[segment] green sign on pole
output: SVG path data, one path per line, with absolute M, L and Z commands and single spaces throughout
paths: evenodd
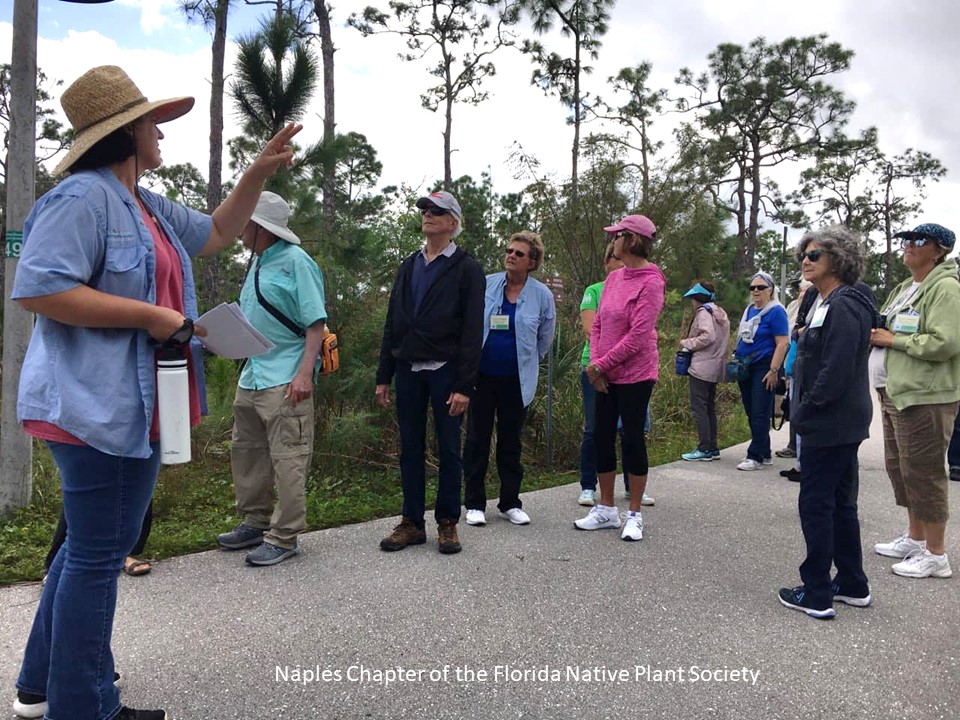
M 5 257 L 10 258 L 19 258 L 21 253 L 23 241 L 23 235 L 22 231 L 8 231 L 6 237 Z

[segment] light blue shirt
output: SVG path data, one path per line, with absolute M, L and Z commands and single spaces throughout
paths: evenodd
M 529 406 L 533 399 L 537 388 L 540 362 L 550 349 L 553 342 L 556 319 L 555 303 L 551 291 L 540 282 L 529 276 L 518 297 L 515 317 L 517 354 L 521 391 L 524 407 Z M 487 340 L 490 330 L 491 317 L 502 304 L 506 280 L 506 271 L 487 275 L 486 284 L 483 343 Z
M 150 457 L 149 430 L 154 412 L 156 390 L 155 345 L 145 330 L 73 327 L 38 315 L 21 373 L 17 409 L 19 421 L 34 420 L 50 422 L 98 450 L 111 455 L 145 458 Z M 154 242 L 133 196 L 108 168 L 72 174 L 37 201 L 24 224 L 24 244 L 14 280 L 12 298 L 19 299 L 55 294 L 86 284 L 98 291 L 155 304 L 156 299 Z M 197 318 L 197 303 L 190 257 L 198 254 L 207 243 L 212 229 L 212 218 L 140 188 L 141 199 L 157 219 L 179 256 L 184 280 L 183 302 L 187 318 Z
M 316 263 L 301 247 L 279 239 L 258 257 L 247 275 L 240 295 L 240 307 L 249 322 L 276 345 L 265 354 L 249 358 L 244 366 L 239 382 L 241 388 L 249 390 L 261 390 L 290 383 L 297 373 L 305 349 L 305 338 L 295 334 L 272 315 L 260 303 L 255 293 L 254 278 L 258 265 L 260 269 L 260 290 L 266 300 L 288 318 L 305 329 L 319 320 L 326 320 L 323 279 Z

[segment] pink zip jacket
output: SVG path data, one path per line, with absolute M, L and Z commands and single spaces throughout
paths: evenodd
M 658 379 L 658 357 L 656 323 L 665 301 L 665 277 L 656 265 L 650 264 L 642 268 L 622 268 L 614 271 L 607 276 L 597 313 L 591 330 L 591 363 L 607 376 L 608 383 L 627 384 Z

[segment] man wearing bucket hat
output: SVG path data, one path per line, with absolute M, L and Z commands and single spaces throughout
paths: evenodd
M 300 246 L 300 238 L 287 226 L 291 212 L 287 203 L 275 193 L 264 191 L 243 233 L 243 244 L 255 257 L 241 290 L 240 307 L 250 323 L 275 344 L 273 349 L 262 355 L 248 358 L 240 377 L 234 407 L 231 459 L 238 510 L 243 520 L 231 531 L 217 536 L 218 545 L 231 550 L 258 546 L 246 555 L 246 563 L 255 566 L 274 565 L 298 554 L 297 536 L 306 529 L 305 486 L 313 445 L 315 419 L 313 396 L 314 369 L 323 338 L 326 318 L 323 281 L 318 265 Z
M 400 464 L 403 503 L 401 523 L 379 545 L 385 552 L 425 543 L 425 439 L 428 405 L 432 407 L 438 450 L 439 468 L 435 515 L 438 526 L 438 548 L 443 555 L 461 552 L 456 526 L 460 518 L 461 454 L 461 422 L 477 381 L 483 341 L 483 324 L 486 281 L 478 262 L 452 241 L 462 232 L 462 210 L 456 198 L 444 190 L 417 199 L 416 206 L 423 216 L 421 230 L 426 239 L 424 247 L 404 260 L 393 283 L 384 328 L 375 392 L 378 403 L 385 408 L 391 406 L 390 383 L 395 378 L 401 451 Z
M 190 257 L 215 253 L 233 243 L 253 211 L 265 180 L 293 158 L 289 142 L 301 127 L 291 124 L 272 138 L 211 217 L 137 186 L 139 175 L 161 165 L 159 125 L 187 113 L 195 102 L 190 96 L 150 102 L 120 67 L 104 66 L 87 71 L 63 93 L 61 103 L 76 135 L 73 145 L 54 171 L 71 175 L 38 200 L 24 224 L 24 242 L 11 297 L 38 316 L 21 374 L 17 408 L 25 432 L 47 442 L 60 473 L 67 537 L 50 568 L 24 654 L 14 711 L 22 717 L 164 720 L 164 710 L 136 710 L 122 705 L 114 683 L 114 664 L 110 646 L 120 569 L 136 540 L 157 479 L 160 461 L 155 358 L 157 342 L 189 340 L 197 307 Z M 199 422 L 201 361 L 191 352 L 188 359 L 191 422 Z

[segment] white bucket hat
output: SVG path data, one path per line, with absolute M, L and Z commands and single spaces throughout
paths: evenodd
M 301 244 L 300 238 L 288 228 L 288 223 L 291 212 L 289 205 L 278 195 L 269 191 L 263 191 L 250 220 L 284 241 L 297 245 Z

